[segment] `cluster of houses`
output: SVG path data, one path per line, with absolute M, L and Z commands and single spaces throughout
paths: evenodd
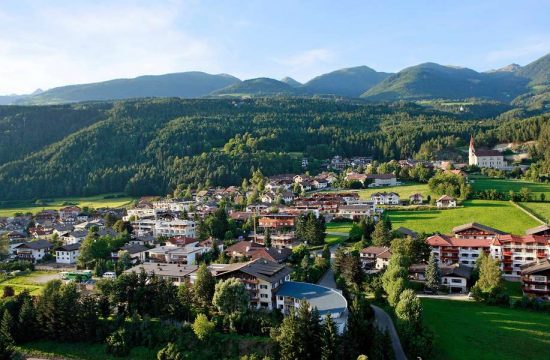
M 550 226 L 542 225 L 528 230 L 522 235 L 510 234 L 475 222 L 458 226 L 452 229 L 451 234 L 435 234 L 426 239 L 439 263 L 442 276 L 442 284 L 448 287 L 450 291 L 467 292 L 472 271 L 480 255 L 484 253 L 499 261 L 500 267 L 504 277 L 513 280 L 520 280 L 522 284 L 522 290 L 526 294 L 548 299 L 550 294 Z M 362 250 L 360 254 L 361 261 L 366 269 L 381 270 L 388 265 L 392 253 L 388 247 L 371 246 Z M 413 264 L 409 270 L 412 279 L 424 280 L 425 264 Z M 397 230 L 407 236 L 417 236 L 414 232 L 401 228 Z

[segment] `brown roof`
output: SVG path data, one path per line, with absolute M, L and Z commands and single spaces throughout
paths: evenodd
M 528 235 L 535 235 L 540 232 L 550 231 L 550 226 L 546 224 L 544 224 L 533 228 L 528 229 L 524 232 Z
M 507 234 L 507 233 L 494 228 L 492 228 L 488 226 L 474 222 L 470 223 L 469 223 L 457 226 L 452 229 L 452 232 L 455 233 L 466 230 L 472 228 L 473 228 L 498 235 L 502 235 Z
M 476 149 L 475 154 L 477 157 L 492 156 L 503 156 L 502 153 L 497 150 L 477 150 Z
M 232 245 L 226 249 L 226 253 L 231 254 L 234 252 L 239 253 L 244 255 L 248 252 L 247 248 L 251 249 L 254 248 L 262 248 L 263 246 L 252 241 L 241 241 Z
M 446 235 L 441 234 L 437 234 L 427 238 L 428 245 L 436 247 L 439 246 L 470 247 L 490 247 L 491 241 L 493 240 L 485 239 L 461 239 Z
M 368 177 L 366 178 L 371 179 L 390 179 L 395 178 L 397 177 L 393 174 L 370 174 L 366 176 Z
M 550 260 L 548 259 L 545 259 L 526 264 L 520 266 L 522 276 L 523 275 L 528 275 L 544 271 L 550 270 Z

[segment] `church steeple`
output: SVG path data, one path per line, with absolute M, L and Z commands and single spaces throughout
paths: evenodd
M 469 165 L 477 165 L 476 157 L 475 152 L 475 147 L 473 134 L 472 134 L 470 139 L 469 154 Z

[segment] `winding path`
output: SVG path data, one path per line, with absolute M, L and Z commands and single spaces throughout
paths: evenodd
M 375 322 L 378 328 L 383 331 L 388 331 L 390 335 L 392 341 L 392 345 L 396 360 L 407 360 L 406 356 L 401 345 L 400 340 L 392 320 L 391 318 L 384 310 L 377 306 L 371 305 L 374 311 L 375 317 Z

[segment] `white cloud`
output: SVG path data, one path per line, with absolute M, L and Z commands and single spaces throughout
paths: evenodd
M 159 5 L 155 2 L 138 5 L 106 2 L 97 5 L 34 8 L 32 16 L 28 13 L 23 17 L 12 16 L 0 25 L 0 93 L 23 93 L 33 91 L 36 87 L 48 88 L 68 84 L 97 81 L 123 77 L 132 77 L 144 74 L 155 74 L 198 69 L 214 72 L 220 71 L 220 67 L 215 59 L 219 58 L 218 49 L 211 39 L 200 38 L 181 30 L 180 22 L 185 20 L 187 9 L 179 0 Z
M 495 50 L 488 53 L 485 59 L 489 62 L 506 64 L 509 62 L 519 62 L 522 60 L 532 61 L 535 57 L 546 55 L 550 50 L 550 40 L 537 40 L 524 45 L 522 45 L 507 49 L 501 50 Z
M 282 59 L 276 59 L 275 61 L 283 65 L 294 67 L 305 67 L 315 65 L 319 63 L 327 63 L 331 61 L 334 57 L 334 53 L 330 50 L 326 48 L 315 48 L 317 49 L 312 49 L 301 52 Z

